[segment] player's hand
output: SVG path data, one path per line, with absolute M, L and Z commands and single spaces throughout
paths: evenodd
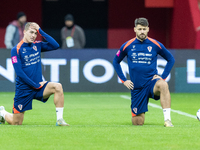
M 39 30 L 40 26 L 36 23 L 31 23 L 30 26 L 30 28 L 37 30 Z
M 123 83 L 128 89 L 133 90 L 134 89 L 134 85 L 132 81 L 131 80 L 127 80 Z
M 159 75 L 154 75 L 152 79 L 152 80 L 157 79 L 157 78 L 162 79 Z
M 48 81 L 43 81 L 38 83 L 41 85 L 42 86 Z

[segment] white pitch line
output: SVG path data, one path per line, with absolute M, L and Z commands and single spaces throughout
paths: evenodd
M 196 119 L 198 118 L 194 115 L 189 114 L 178 110 L 175 110 L 171 109 L 171 112 L 174 112 L 178 114 L 192 118 Z M 148 103 L 148 105 L 155 108 L 162 109 L 162 107 L 152 103 Z M 124 95 L 120 95 L 120 97 L 126 99 L 130 100 L 132 99 L 128 96 Z

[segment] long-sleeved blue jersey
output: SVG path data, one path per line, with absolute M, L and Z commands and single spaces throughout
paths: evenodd
M 158 54 L 162 56 L 166 61 L 167 59 L 167 64 L 161 76 L 164 80 L 168 76 L 173 66 L 175 61 L 174 58 L 168 50 L 159 42 L 149 37 L 142 42 L 136 38 L 134 38 L 126 42 L 122 45 L 120 49 L 117 53 L 113 61 L 113 63 L 115 70 L 122 82 L 126 81 L 127 80 L 123 73 L 121 68 L 120 63 L 124 58 L 126 55 L 129 68 L 129 73 L 131 81 L 134 83 L 134 89 L 144 88 L 146 84 L 151 81 L 154 75 L 157 74 L 157 56 Z
M 40 29 L 38 31 L 41 36 L 43 36 L 47 42 L 36 41 L 32 43 L 27 43 L 23 42 L 23 40 L 14 47 L 11 51 L 11 57 L 14 68 L 17 76 L 16 79 L 16 89 L 23 89 L 21 90 L 28 89 L 40 89 L 41 85 L 38 83 L 42 81 L 42 77 L 41 58 L 41 52 L 47 51 L 54 50 L 59 48 L 59 44 L 50 36 Z

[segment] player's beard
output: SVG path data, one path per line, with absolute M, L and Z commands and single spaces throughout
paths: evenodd
M 147 37 L 147 35 L 143 34 L 139 34 L 141 35 L 137 35 L 137 37 L 140 41 L 144 41 Z

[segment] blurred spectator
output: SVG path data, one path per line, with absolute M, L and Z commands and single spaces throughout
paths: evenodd
M 85 35 L 83 29 L 79 26 L 75 24 L 74 23 L 74 18 L 71 14 L 67 14 L 65 17 L 64 22 L 65 20 L 65 25 L 61 30 L 62 49 L 80 49 L 84 48 L 86 42 L 85 37 Z
M 5 35 L 5 39 L 4 43 L 5 43 L 7 49 L 11 49 L 22 40 L 23 36 L 23 33 L 25 25 L 27 18 L 25 13 L 23 12 L 19 12 L 17 15 L 17 20 L 12 21 L 8 26 L 7 26 Z

